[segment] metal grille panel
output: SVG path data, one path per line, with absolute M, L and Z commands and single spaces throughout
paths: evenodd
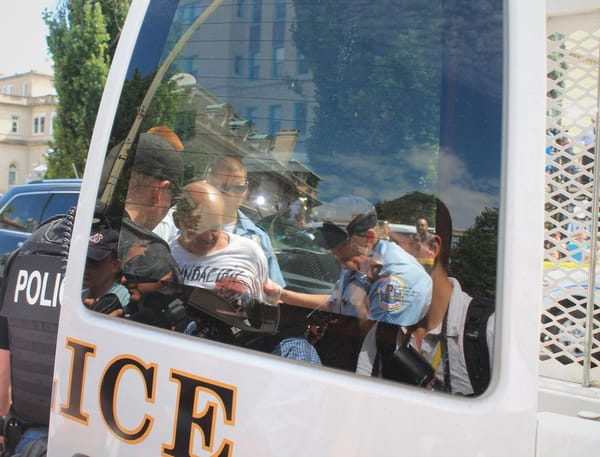
M 547 39 L 547 82 L 546 187 L 544 299 L 541 312 L 540 357 L 540 371 L 542 375 L 581 383 L 600 385 L 600 333 L 598 305 L 600 301 L 600 277 L 593 273 L 596 267 L 594 234 L 598 233 L 597 211 L 594 207 L 594 157 L 596 145 L 596 125 L 598 105 L 598 63 L 600 30 L 575 30 L 566 31 L 550 30 Z

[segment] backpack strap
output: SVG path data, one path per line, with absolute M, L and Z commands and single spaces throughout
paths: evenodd
M 488 319 L 495 309 L 495 300 L 488 298 L 473 298 L 469 304 L 466 316 L 463 341 L 464 354 L 468 373 L 471 385 L 474 391 L 474 395 L 480 395 L 487 387 L 490 381 L 490 363 L 489 350 L 487 342 L 487 327 Z

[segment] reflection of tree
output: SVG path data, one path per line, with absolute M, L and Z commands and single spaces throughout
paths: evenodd
M 109 149 L 113 154 L 120 148 L 123 141 L 129 134 L 140 107 L 154 77 L 154 73 L 144 77 L 136 70 L 131 78 L 125 81 L 109 143 Z M 164 125 L 170 127 L 174 125 L 181 100 L 184 95 L 175 82 L 170 79 L 165 79 L 159 86 L 148 108 L 145 112 L 139 131 L 134 133 L 142 133 L 155 126 Z M 123 207 L 128 187 L 128 172 L 126 168 L 118 181 L 112 197 L 111 206 L 116 210 Z M 130 163 L 134 159 L 134 155 L 130 154 L 128 159 Z M 101 184 L 100 196 L 104 190 Z M 117 157 L 114 155 L 113 160 Z
M 449 275 L 458 279 L 466 292 L 473 296 L 494 296 L 496 279 L 498 208 L 486 208 L 481 214 L 477 216 L 474 225 L 465 231 L 451 251 L 449 270 Z M 414 192 L 396 199 L 375 204 L 380 219 L 384 219 L 391 223 L 414 224 L 417 217 L 425 217 L 432 228 L 436 228 L 436 195 Z
M 435 222 L 436 204 L 435 195 L 418 192 L 414 192 L 396 199 L 375 204 L 377 212 L 379 218 L 386 220 L 391 223 L 395 223 L 411 225 L 415 223 L 416 219 L 422 217 L 426 218 L 431 227 L 435 227 Z
M 465 232 L 451 252 L 451 259 L 449 269 L 449 275 L 458 278 L 466 292 L 473 296 L 495 296 L 496 272 L 497 244 L 498 208 L 486 208 L 476 219 L 474 224 Z
M 111 144 L 116 144 L 127 136 L 146 93 L 154 77 L 154 73 L 143 77 L 137 69 L 131 78 L 125 82 L 116 118 L 111 135 Z M 183 94 L 174 81 L 169 79 L 162 82 L 157 91 L 149 107 L 145 113 L 140 132 L 146 131 L 153 126 L 162 125 L 173 126 Z
M 294 28 L 294 38 L 298 49 L 305 57 L 311 69 L 316 87 L 315 119 L 306 145 L 311 162 L 319 170 L 325 170 L 332 166 L 338 167 L 353 166 L 350 162 L 344 163 L 343 159 L 352 155 L 389 159 L 392 167 L 402 166 L 402 152 L 422 145 L 438 145 L 440 84 L 441 72 L 439 2 L 423 2 L 411 0 L 401 3 L 391 0 L 365 5 L 364 1 L 354 0 L 344 3 L 342 9 L 338 1 L 324 0 L 317 3 L 295 0 L 297 22 Z M 413 180 L 418 183 L 419 175 Z

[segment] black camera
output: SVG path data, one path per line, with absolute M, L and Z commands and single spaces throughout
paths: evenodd
M 380 363 L 379 374 L 384 378 L 419 386 L 432 390 L 444 391 L 443 383 L 436 378 L 434 368 L 418 351 L 408 344 L 408 340 L 409 336 L 404 334 L 401 328 L 395 325 L 379 322 L 376 333 L 377 342 L 378 358 Z
M 109 314 L 118 309 L 122 309 L 122 305 L 117 295 L 110 293 L 112 294 L 107 294 L 102 297 L 95 302 L 91 309 L 93 311 L 105 314 Z

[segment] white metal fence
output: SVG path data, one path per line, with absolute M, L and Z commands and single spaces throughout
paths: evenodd
M 598 147 L 596 128 L 598 112 L 598 81 L 600 30 L 600 15 L 549 17 L 547 41 L 547 76 L 546 189 L 544 302 L 541 312 L 540 356 L 540 373 L 545 376 L 567 380 L 587 385 L 600 385 L 600 271 L 597 267 L 599 259 L 597 247 L 599 186 L 593 185 L 599 181 L 595 165 L 595 153 Z

